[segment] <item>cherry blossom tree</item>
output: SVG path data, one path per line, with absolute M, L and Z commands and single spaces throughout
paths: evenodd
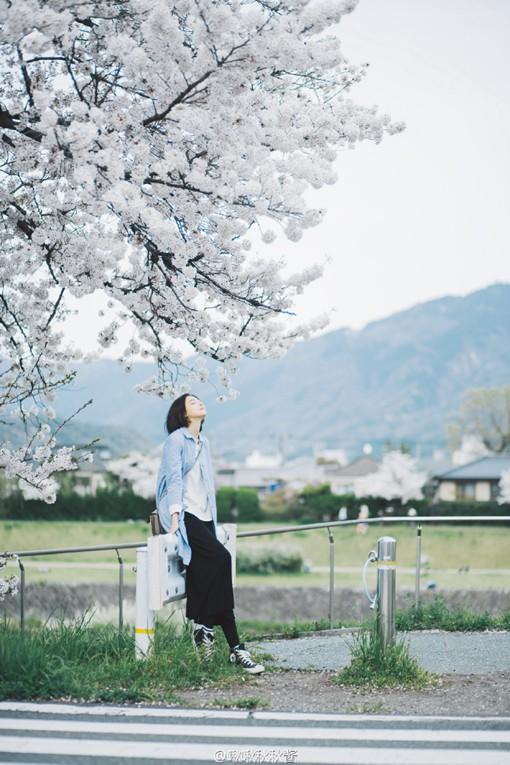
M 15 575 L 11 575 L 5 578 L 0 578 L 0 602 L 9 597 L 17 594 L 20 582 L 20 578 Z M 0 557 L 0 570 L 5 567 L 10 562 L 18 560 L 18 556 L 14 554 L 2 554 Z
M 481 448 L 485 448 L 485 453 L 501 454 L 510 449 L 510 385 L 498 387 L 471 389 L 464 394 L 463 400 L 455 419 L 448 426 L 448 435 L 450 443 L 453 447 L 458 447 L 462 440 L 467 437 L 472 439 L 471 443 L 478 441 L 480 447 L 478 456 L 482 456 Z
M 500 492 L 497 500 L 499 504 L 503 504 L 510 503 L 510 469 L 506 469 L 502 474 L 499 482 L 499 486 Z
M 455 465 L 463 465 L 482 457 L 491 454 L 478 435 L 474 434 L 465 434 L 462 437 L 459 447 L 452 452 L 452 463 Z
M 158 472 L 161 460 L 161 450 L 163 449 L 159 448 L 148 453 L 136 452 L 132 452 L 122 457 L 108 461 L 106 466 L 108 471 L 122 480 L 128 483 L 134 493 L 139 496 L 148 499 L 154 498 Z
M 294 343 L 327 325 L 330 316 L 321 314 L 308 323 L 288 323 L 295 295 L 323 273 L 324 263 L 312 262 L 305 270 L 283 278 L 281 258 L 264 258 L 250 251 L 255 230 L 269 246 L 280 229 L 291 243 L 299 240 L 304 230 L 320 224 L 324 211 L 306 206 L 304 192 L 336 182 L 334 164 L 339 151 L 401 131 L 404 125 L 350 99 L 350 88 L 366 74 L 368 64 L 353 65 L 344 57 L 334 26 L 357 5 L 354 0 L 62 0 L 4 0 L 0 4 L 1 231 L 0 276 L 1 409 L 4 423 L 17 415 L 26 429 L 26 444 L 15 450 L 8 441 L 0 448 L 0 463 L 8 474 L 39 490 L 46 501 L 54 502 L 57 484 L 51 474 L 92 456 L 90 450 L 56 447 L 54 393 L 73 379 L 73 363 L 84 356 L 64 338 L 63 326 L 70 313 L 70 301 L 99 292 L 106 297 L 111 313 L 97 339 L 100 349 L 114 344 L 121 326 L 130 321 L 135 331 L 119 359 L 127 371 L 138 357 L 155 360 L 158 374 L 137 387 L 141 391 L 170 398 L 209 378 L 203 359 L 218 361 L 222 401 L 238 396 L 230 384 L 240 358 L 282 357 Z M 186 365 L 175 342 L 185 340 L 196 350 L 197 363 Z
M 427 476 L 425 472 L 418 470 L 416 460 L 409 455 L 398 451 L 390 451 L 385 454 L 377 471 L 358 480 L 355 489 L 356 496 L 361 497 L 374 496 L 390 500 L 395 499 L 400 500 L 404 503 L 412 499 L 419 499 L 423 497 L 422 489 L 426 481 Z

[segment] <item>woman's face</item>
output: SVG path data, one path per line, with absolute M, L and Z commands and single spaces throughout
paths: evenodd
M 188 395 L 185 400 L 185 409 L 187 417 L 191 420 L 194 419 L 203 419 L 207 413 L 205 405 L 200 399 L 192 395 Z

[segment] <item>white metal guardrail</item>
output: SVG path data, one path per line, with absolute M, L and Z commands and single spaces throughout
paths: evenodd
M 119 630 L 123 627 L 124 562 L 120 550 L 143 548 L 147 550 L 148 540 L 142 540 L 138 542 L 63 548 L 52 548 L 16 551 L 0 553 L 2 557 L 11 558 L 17 562 L 20 572 L 20 627 L 24 629 L 25 617 L 25 569 L 23 563 L 23 558 L 87 552 L 111 551 L 116 553 L 119 568 L 118 585 L 118 616 Z M 235 582 L 235 540 L 250 537 L 319 529 L 327 529 L 329 542 L 329 607 L 328 612 L 330 627 L 333 623 L 334 569 L 334 539 L 331 528 L 359 525 L 360 519 L 352 520 L 330 521 L 308 524 L 297 524 L 266 529 L 232 532 L 236 524 L 218 524 L 218 529 L 230 527 L 230 540 L 222 540 L 224 544 L 233 546 L 233 582 Z M 396 517 L 380 517 L 363 519 L 363 524 L 372 525 L 413 524 L 416 528 L 415 602 L 419 606 L 421 567 L 421 551 L 422 529 L 424 524 L 487 523 L 510 523 L 510 516 L 398 516 Z M 153 605 L 162 599 L 163 588 L 167 584 L 169 588 L 177 586 L 178 590 L 167 602 L 185 597 L 183 586 L 176 577 L 183 579 L 183 572 L 178 570 L 174 548 L 173 563 L 169 564 L 167 559 L 167 574 L 158 580 L 159 595 L 154 592 L 151 596 Z M 173 585 L 167 579 L 171 573 Z M 150 564 L 163 566 L 160 555 L 159 564 Z M 140 617 L 141 621 L 148 621 L 145 617 Z M 151 574 L 150 581 L 156 581 Z M 149 537 L 149 541 L 159 537 Z M 160 535 L 167 538 L 172 535 Z

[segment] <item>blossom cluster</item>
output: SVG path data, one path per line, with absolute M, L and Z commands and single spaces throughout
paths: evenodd
M 404 503 L 410 500 L 423 498 L 422 490 L 427 478 L 426 472 L 418 470 L 416 461 L 411 455 L 396 451 L 389 451 L 384 456 L 378 470 L 357 481 L 355 492 L 358 497 L 374 496 L 384 498 L 388 500 L 397 499 Z
M 0 578 L 0 602 L 4 600 L 8 596 L 17 594 L 20 580 L 18 576 L 12 575 L 4 579 Z M 11 554 L 12 555 L 0 555 L 0 569 L 6 566 L 10 559 L 17 557 Z
M 502 473 L 499 483 L 499 489 L 498 504 L 510 503 L 510 468 Z
M 108 471 L 115 475 L 123 482 L 129 485 L 133 492 L 139 496 L 148 499 L 154 499 L 158 472 L 161 460 L 161 449 L 159 448 L 153 452 L 145 453 L 133 451 L 124 456 L 109 460 L 106 466 Z
M 243 355 L 255 358 L 281 357 L 298 341 L 328 324 L 328 313 L 303 324 L 289 324 L 295 295 L 322 274 L 323 264 L 315 264 L 287 278 L 282 275 L 281 261 L 252 254 L 251 232 L 258 230 L 269 247 L 279 230 L 293 243 L 309 228 L 320 224 L 324 210 L 308 208 L 304 192 L 336 182 L 334 164 L 339 151 L 401 131 L 404 125 L 350 99 L 350 88 L 366 74 L 367 64 L 353 65 L 344 57 L 334 26 L 357 5 L 353 0 L 92 0 L 82 4 L 69 0 L 15 0 L 1 5 L 0 82 L 1 251 L 0 256 L 0 410 L 16 411 L 26 425 L 30 418 L 27 408 L 34 399 L 44 407 L 72 377 L 71 364 L 83 357 L 79 349 L 65 346 L 62 327 L 70 313 L 69 301 L 101 291 L 116 315 L 98 334 L 99 347 L 107 348 L 117 341 L 119 330 L 129 320 L 136 330 L 120 359 L 127 371 L 138 353 L 157 362 L 158 376 L 137 386 L 140 391 L 169 397 L 190 389 L 183 373 L 205 375 L 183 361 L 175 342 L 186 340 L 200 357 L 215 359 L 223 370 L 221 402 L 239 394 L 231 386 L 232 367 Z M 71 464 L 70 452 L 17 451 L 5 444 L 1 457 L 5 469 L 52 501 L 55 487 L 50 474 Z M 32 439 L 42 423 L 34 421 Z

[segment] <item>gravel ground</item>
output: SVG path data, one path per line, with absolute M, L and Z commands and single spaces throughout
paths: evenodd
M 398 638 L 408 639 L 410 653 L 415 656 L 423 668 L 432 672 L 443 674 L 483 674 L 497 672 L 510 672 L 510 633 L 501 631 L 467 633 L 432 630 L 428 631 L 398 633 Z M 274 658 L 274 664 L 282 668 L 295 669 L 336 670 L 349 664 L 348 636 L 332 635 L 326 636 L 322 635 L 283 640 L 269 640 L 247 643 L 248 649 L 270 653 Z
M 244 676 L 240 685 L 228 687 L 206 687 L 179 692 L 180 706 L 193 707 L 236 708 L 236 702 L 249 699 L 259 707 L 274 711 L 324 712 L 374 714 L 489 716 L 510 716 L 510 672 L 486 675 L 443 675 L 439 686 L 418 691 L 395 689 L 388 690 L 358 691 L 339 686 L 334 681 L 335 671 L 276 670 L 257 676 Z M 239 708 L 247 708 L 242 702 Z
M 340 686 L 334 680 L 339 668 L 349 663 L 349 655 L 345 636 L 336 635 L 307 637 L 246 643 L 246 647 L 260 657 L 270 653 L 274 660 L 262 659 L 267 671 L 259 676 L 240 675 L 239 682 L 221 686 L 206 686 L 179 692 L 180 705 L 188 707 L 221 707 L 236 708 L 236 703 L 243 707 L 249 699 L 251 704 L 276 711 L 394 714 L 510 716 L 510 632 L 460 633 L 430 631 L 418 633 L 404 633 L 410 640 L 410 649 L 423 667 L 439 675 L 437 683 L 421 690 L 391 689 L 364 691 Z

